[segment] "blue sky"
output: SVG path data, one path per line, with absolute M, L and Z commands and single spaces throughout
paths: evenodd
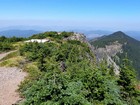
M 140 30 L 140 0 L 0 0 L 0 27 L 12 26 L 16 25 L 37 26 L 60 26 L 67 27 L 80 28 L 90 29 L 111 30 Z

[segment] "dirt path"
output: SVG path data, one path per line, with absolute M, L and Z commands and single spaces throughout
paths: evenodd
M 21 71 L 22 70 L 15 67 L 11 67 L 7 68 L 3 67 L 0 67 L 0 105 L 11 105 L 13 104 L 19 100 L 20 100 L 20 98 L 17 92 L 15 91 L 18 89 L 18 85 L 19 85 L 22 80 L 23 82 L 25 75 L 26 77 L 26 73 Z M 7 55 L 8 54 L 10 53 L 3 53 L 5 54 L 0 54 L 0 59 L 1 59 Z

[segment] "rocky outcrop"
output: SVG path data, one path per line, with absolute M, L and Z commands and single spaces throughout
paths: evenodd
M 74 34 L 66 38 L 63 39 L 66 40 L 75 40 L 79 41 L 83 43 L 83 42 L 86 43 L 88 42 L 85 35 L 80 33 L 72 33 Z
M 94 48 L 95 50 L 94 49 L 96 57 L 98 62 L 100 62 L 105 59 L 106 59 L 108 64 L 111 65 L 113 65 L 115 74 L 118 75 L 119 73 L 119 67 L 111 57 L 117 56 L 115 55 L 118 53 L 122 53 L 123 52 L 122 48 L 122 44 L 121 44 L 116 41 L 117 42 L 112 43 L 112 45 L 106 45 L 105 48 Z
M 99 61 L 104 59 L 107 55 L 111 57 L 117 56 L 115 55 L 118 53 L 122 53 L 123 52 L 122 49 L 122 44 L 121 44 L 117 42 L 116 42 L 111 45 L 106 45 L 105 48 L 95 48 L 95 53 L 97 57 L 97 58 Z

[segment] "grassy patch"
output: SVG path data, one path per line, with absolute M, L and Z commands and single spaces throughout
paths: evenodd
M 13 47 L 16 49 L 18 49 L 25 44 L 25 43 L 21 41 L 22 42 L 17 42 L 13 44 Z
M 13 52 L 9 54 L 0 60 L 2 61 L 7 60 L 11 58 L 13 58 L 19 56 L 19 52 L 17 52 L 19 51 Z
M 1 62 L 0 63 L 0 67 L 19 67 L 20 66 L 20 62 L 24 60 L 24 58 L 20 56 L 16 56 L 18 57 L 13 57 L 9 59 L 4 58 L 7 59 Z
M 29 63 L 24 66 L 24 71 L 29 73 L 30 76 L 34 76 L 40 74 L 40 71 L 37 66 L 36 62 L 32 62 L 34 63 Z

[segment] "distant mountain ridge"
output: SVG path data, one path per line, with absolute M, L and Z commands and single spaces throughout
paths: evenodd
M 22 37 L 28 37 L 34 34 L 37 34 L 41 32 L 42 31 L 29 30 L 3 30 L 5 31 L 0 31 L 0 36 L 13 37 L 11 36 Z
M 140 64 L 139 66 L 140 62 L 140 41 L 137 40 L 131 37 L 120 31 L 117 32 L 116 32 L 112 34 L 98 38 L 97 40 L 91 40 L 90 43 L 98 49 L 100 48 L 104 48 L 108 49 L 107 48 L 106 46 L 110 46 L 114 44 L 115 42 L 122 45 L 122 50 L 121 54 L 119 51 L 116 55 L 118 58 L 119 56 L 120 61 L 119 62 L 115 62 L 120 65 L 122 61 L 123 57 L 124 59 L 127 54 L 127 57 L 134 63 L 132 63 L 135 69 L 137 70 L 138 76 L 140 79 Z M 116 61 L 116 57 L 114 57 L 112 56 L 114 60 L 115 61 Z
M 104 35 L 108 35 L 114 32 L 112 31 L 105 30 L 101 30 L 87 29 L 89 30 L 85 29 L 73 29 L 72 27 L 66 28 L 68 27 L 58 27 L 52 26 L 54 27 L 49 27 L 45 26 L 47 27 L 35 26 L 12 26 L 10 27 L 10 26 L 8 27 L 0 28 L 0 36 L 4 35 L 5 36 L 11 37 L 12 36 L 16 36 L 20 37 L 18 36 L 28 37 L 34 34 L 36 34 L 47 31 L 51 31 L 54 30 L 59 32 L 60 31 L 70 31 L 77 32 L 85 34 L 88 39 L 90 40 L 94 38 L 103 36 Z M 126 34 L 140 41 L 140 31 L 124 31 Z
M 75 32 L 80 32 L 81 34 L 81 32 L 85 34 L 86 35 L 89 40 L 90 38 L 90 40 L 94 38 L 103 36 L 104 35 L 109 35 L 113 33 L 113 31 L 97 30 L 75 30 Z M 127 34 L 127 35 L 140 41 L 140 31 L 125 31 L 123 32 Z

